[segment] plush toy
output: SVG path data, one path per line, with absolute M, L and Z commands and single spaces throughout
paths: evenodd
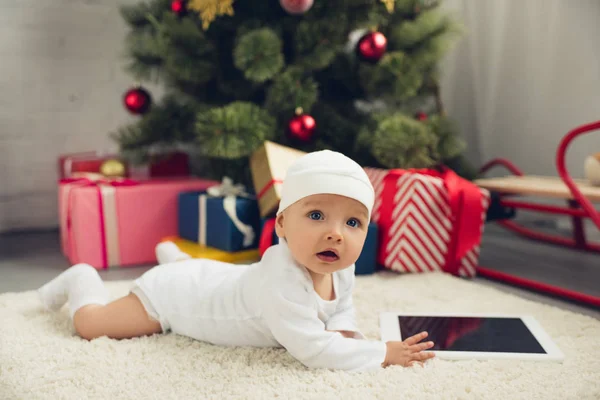
M 584 167 L 584 171 L 586 179 L 588 180 L 590 184 L 596 186 L 600 186 L 600 153 L 596 153 L 596 154 L 588 156 L 585 160 Z

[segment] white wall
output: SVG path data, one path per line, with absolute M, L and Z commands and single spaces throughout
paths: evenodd
M 57 225 L 56 182 L 56 159 L 60 153 L 113 147 L 107 134 L 131 119 L 120 103 L 122 94 L 134 82 L 123 72 L 121 56 L 126 29 L 116 7 L 123 2 L 134 3 L 138 0 L 0 0 L 0 232 L 15 229 L 52 227 Z M 447 7 L 458 12 L 468 26 L 469 33 L 446 61 L 443 85 L 443 97 L 451 115 L 457 118 L 470 144 L 468 154 L 476 164 L 494 157 L 508 157 L 528 173 L 555 174 L 554 153 L 559 140 L 571 127 L 600 118 L 600 3 L 596 0 L 446 0 Z M 570 154 L 569 165 L 575 174 L 581 175 L 584 155 L 600 150 L 600 137 L 578 141 Z
M 470 145 L 469 154 L 478 165 L 493 158 L 500 157 L 509 159 L 525 172 L 531 174 L 556 175 L 555 158 L 557 147 L 563 136 L 574 127 L 600 119 L 600 0 L 445 0 L 445 7 L 458 15 L 467 26 L 467 34 L 444 64 L 443 96 L 451 115 L 457 118 Z M 583 177 L 583 160 L 588 155 L 600 151 L 600 131 L 574 140 L 567 155 L 567 165 L 573 175 Z
M 131 119 L 121 104 L 121 96 L 134 82 L 123 71 L 123 40 L 126 28 L 119 15 L 117 5 L 123 1 L 111 0 L 27 0 L 12 1 L 2 0 L 0 4 L 0 231 L 27 228 L 53 227 L 57 225 L 57 173 L 56 160 L 59 153 L 109 148 L 114 146 L 107 133 Z

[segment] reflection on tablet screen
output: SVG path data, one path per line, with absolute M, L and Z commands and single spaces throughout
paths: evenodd
M 530 353 L 547 354 L 521 319 L 517 318 L 503 318 L 455 317 L 434 317 L 418 316 L 412 317 L 398 316 L 402 340 L 426 330 L 429 334 L 428 340 L 432 340 L 436 345 L 430 350 L 487 352 Z

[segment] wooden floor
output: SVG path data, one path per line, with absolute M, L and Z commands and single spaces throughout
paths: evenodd
M 579 291 L 600 297 L 600 254 L 587 253 L 527 240 L 506 231 L 495 224 L 491 223 L 486 225 L 485 232 L 483 237 L 480 264 L 487 267 Z M 57 231 L 0 235 L 0 293 L 34 290 L 55 276 L 69 265 L 60 252 L 59 236 Z M 531 299 L 592 316 L 600 319 L 600 310 L 564 301 L 480 278 L 475 278 L 478 282 Z M 132 268 L 114 269 L 100 272 L 103 280 L 133 279 L 152 266 L 141 266 Z

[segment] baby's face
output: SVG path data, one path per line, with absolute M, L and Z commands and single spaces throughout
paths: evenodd
M 296 261 L 314 273 L 323 274 L 331 273 L 348 267 L 358 259 L 365 240 L 369 221 L 366 207 L 362 203 L 344 196 L 328 194 L 320 194 L 307 197 L 293 204 L 281 213 L 277 218 L 276 230 L 279 237 L 285 237 L 291 252 Z

